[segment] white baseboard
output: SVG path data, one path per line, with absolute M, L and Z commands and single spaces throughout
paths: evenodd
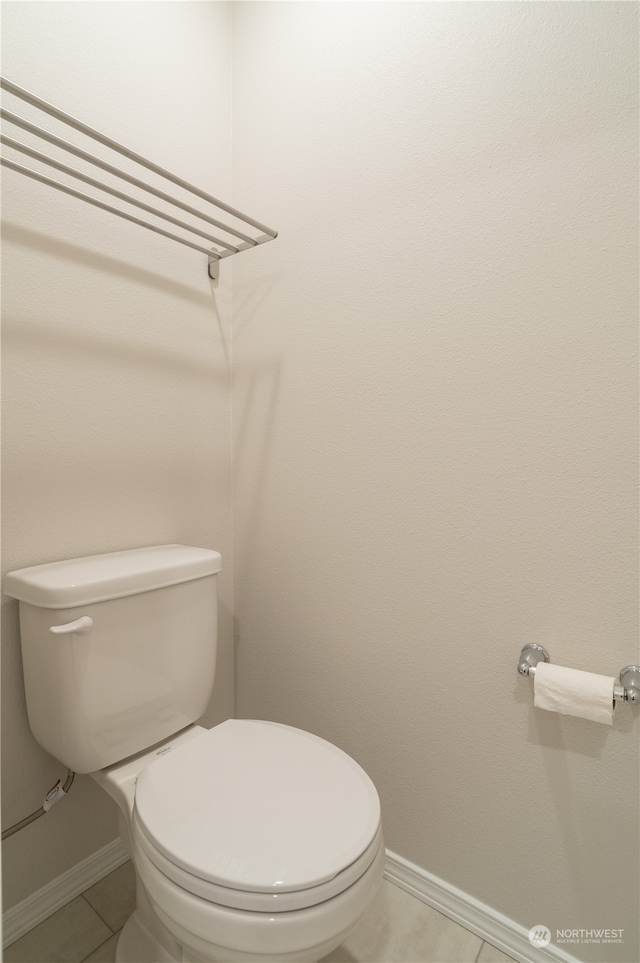
M 477 935 L 520 963 L 579 963 L 578 959 L 559 947 L 550 944 L 543 948 L 534 947 L 528 939 L 529 929 L 508 918 L 480 901 L 405 859 L 387 850 L 384 876 L 389 880 Z
M 129 857 L 121 840 L 116 839 L 69 870 L 3 914 L 3 944 L 5 948 L 17 940 L 34 927 L 126 861 Z

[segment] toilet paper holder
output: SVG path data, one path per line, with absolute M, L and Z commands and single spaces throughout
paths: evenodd
M 640 666 L 630 665 L 622 669 L 619 674 L 619 683 L 614 684 L 613 691 L 613 697 L 615 701 L 625 701 L 633 704 L 640 705 Z M 518 665 L 518 671 L 521 675 L 531 677 L 535 675 L 536 667 L 540 661 L 550 662 L 549 654 L 543 646 L 535 643 L 529 643 L 522 648 Z

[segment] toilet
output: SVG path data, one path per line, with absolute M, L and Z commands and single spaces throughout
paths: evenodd
M 180 545 L 163 545 L 62 561 L 14 571 L 5 577 L 4 593 L 18 599 L 26 697 L 30 725 L 38 743 L 73 772 L 88 773 L 117 802 L 120 834 L 136 870 L 136 910 L 121 932 L 116 953 L 118 963 L 204 963 L 208 961 L 317 961 L 340 945 L 372 902 L 383 876 L 384 848 L 377 791 L 365 771 L 343 751 L 311 733 L 274 722 L 231 719 L 209 730 L 195 724 L 209 704 L 215 673 L 217 626 L 217 577 L 222 561 L 218 552 Z

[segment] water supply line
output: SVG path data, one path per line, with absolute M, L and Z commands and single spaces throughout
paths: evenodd
M 2 841 L 25 827 L 47 812 L 68 793 L 75 778 L 75 772 L 69 769 L 63 785 L 59 779 L 56 783 L 47 793 L 41 807 L 6 830 L 2 831 L 1 837 Z

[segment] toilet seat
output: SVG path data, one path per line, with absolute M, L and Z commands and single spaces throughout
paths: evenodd
M 275 894 L 267 893 L 257 893 L 224 887 L 206 881 L 187 873 L 149 845 L 137 825 L 134 830 L 136 860 L 140 868 L 146 870 L 146 876 L 158 870 L 171 882 L 184 891 L 210 903 L 236 910 L 271 914 L 299 910 L 315 906 L 340 894 L 359 881 L 376 859 L 383 844 L 382 830 L 380 826 L 371 844 L 357 860 L 331 880 L 319 885 L 299 891 Z
M 370 867 L 382 845 L 379 799 L 371 780 L 356 762 L 332 744 L 308 733 L 280 724 L 249 720 L 229 720 L 149 764 L 137 779 L 132 825 L 136 848 L 151 865 L 180 888 L 206 901 L 240 910 L 273 913 L 318 905 L 351 887 Z

